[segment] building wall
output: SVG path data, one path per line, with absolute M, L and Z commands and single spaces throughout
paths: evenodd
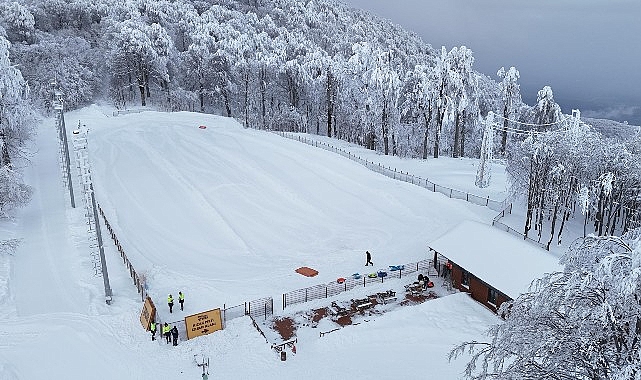
M 461 291 L 470 293 L 473 299 L 489 308 L 496 313 L 499 306 L 504 302 L 511 299 L 497 291 L 496 305 L 494 305 L 488 301 L 488 289 L 491 287 L 476 277 L 472 273 L 468 273 L 469 286 L 462 285 L 463 269 L 454 263 L 451 276 L 452 278 L 453 286 Z

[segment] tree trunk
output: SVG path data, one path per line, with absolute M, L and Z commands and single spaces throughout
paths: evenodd
M 249 93 L 248 89 L 249 85 L 249 74 L 247 71 L 243 74 L 244 88 L 244 104 L 245 124 L 245 128 L 248 128 L 249 124 Z
M 11 159 L 9 154 L 7 140 L 4 128 L 3 126 L 0 130 L 0 134 L 1 154 L 1 160 L 2 158 L 1 166 L 10 166 L 11 164 Z
M 205 112 L 205 103 L 204 99 L 205 95 L 204 92 L 204 88 L 202 84 L 200 84 L 199 89 L 200 108 L 200 112 L 203 113 Z
M 141 99 L 141 104 L 142 106 L 146 106 L 145 88 L 144 84 L 139 84 L 139 87 Z
M 461 125 L 460 136 L 460 157 L 465 157 L 465 143 L 466 123 L 466 112 L 467 111 L 463 110 L 462 115 L 462 119 L 463 121 Z
M 334 78 L 332 72 L 328 67 L 327 72 L 326 95 L 327 120 L 327 137 L 332 137 L 332 122 L 334 103 L 334 97 L 333 82 Z
M 429 125 L 431 121 L 432 114 L 431 113 L 431 104 L 428 108 L 427 112 L 424 112 L 423 114 L 425 122 L 425 129 L 423 139 L 423 159 L 427 159 L 428 151 L 428 143 L 429 129 Z
M 266 86 L 267 76 L 265 68 L 261 68 L 259 76 L 259 83 L 261 98 L 261 113 L 262 129 L 266 129 Z
M 225 109 L 226 109 L 227 117 L 232 117 L 232 113 L 230 105 L 229 94 L 226 84 L 222 89 L 221 93 L 223 97 Z
M 441 100 L 441 104 L 437 110 L 437 127 L 435 132 L 434 153 L 434 158 L 439 158 L 440 140 L 440 135 L 442 131 L 442 126 L 444 118 L 445 112 L 445 104 L 446 100 L 444 96 L 444 84 L 441 84 L 439 95 L 439 99 Z
M 389 134 L 388 127 L 388 117 L 386 100 L 384 100 L 383 110 L 382 115 L 382 133 L 384 148 L 384 153 L 385 155 L 389 155 L 389 141 L 388 132 Z
M 454 141 L 454 145 L 452 155 L 455 159 L 456 158 L 460 157 L 460 116 L 458 111 L 456 112 L 455 121 Z
M 545 202 L 546 198 L 545 195 L 545 191 L 547 184 L 547 176 L 543 174 L 540 176 L 542 180 L 540 188 L 536 189 L 539 194 L 539 201 L 537 213 L 537 221 L 538 239 L 539 243 L 541 241 L 542 233 L 542 227 L 545 211 Z M 545 161 L 541 167 L 544 168 L 547 163 Z
M 548 251 L 550 250 L 550 246 L 552 242 L 554 239 L 556 223 L 557 219 L 557 215 L 559 207 L 559 203 L 558 200 L 556 201 L 552 215 L 550 237 L 546 245 L 546 250 Z
M 535 186 L 534 185 L 535 179 L 533 159 L 532 157 L 530 160 L 530 168 L 528 190 L 527 209 L 525 221 L 524 233 L 524 237 L 527 237 L 530 230 L 532 226 L 532 222 L 533 212 L 535 207 L 534 194 L 534 190 Z
M 508 119 L 508 108 L 507 103 L 504 107 L 503 114 L 504 119 L 503 124 L 502 136 L 501 141 L 501 153 L 504 157 L 506 152 L 507 139 Z

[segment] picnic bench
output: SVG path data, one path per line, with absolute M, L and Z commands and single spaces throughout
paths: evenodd
M 407 292 L 411 292 L 413 295 L 422 294 L 422 293 L 424 289 L 424 285 L 421 283 L 417 282 L 413 282 L 404 286 Z
M 329 309 L 330 313 L 336 315 L 340 316 L 344 316 L 349 314 L 349 310 L 339 305 L 334 301 L 333 301 L 328 309 Z
M 352 300 L 352 304 L 357 310 L 362 311 L 374 306 L 374 303 L 370 302 L 369 298 L 363 298 L 365 299 L 360 299 Z
M 376 295 L 378 300 L 384 304 L 386 304 L 389 302 L 397 301 L 396 292 L 392 290 L 387 290 L 389 291 L 377 293 Z

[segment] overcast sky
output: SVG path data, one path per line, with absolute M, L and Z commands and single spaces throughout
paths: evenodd
M 521 93 L 525 102 L 531 105 L 536 101 L 537 91 L 546 85 L 551 85 L 556 100 L 561 106 L 564 113 L 571 113 L 571 108 L 579 108 L 584 116 L 607 118 L 641 125 L 641 0 L 387 0 L 340 0 L 351 6 L 364 9 L 416 33 L 435 48 L 465 45 L 474 51 L 475 69 L 496 79 L 496 72 L 502 66 L 515 66 L 520 72 Z

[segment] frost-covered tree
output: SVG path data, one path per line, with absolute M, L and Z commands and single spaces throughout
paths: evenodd
M 410 115 L 415 118 L 419 118 L 423 120 L 423 126 L 421 135 L 421 157 L 426 160 L 429 152 L 429 146 L 430 126 L 432 122 L 433 113 L 436 97 L 436 90 L 434 72 L 431 68 L 424 65 L 417 65 L 407 76 L 406 83 L 411 87 L 405 92 L 402 112 L 403 115 Z
M 490 339 L 486 342 L 465 342 L 450 352 L 450 359 L 468 354 L 472 356 L 465 369 L 464 376 L 469 379 L 635 380 L 641 379 L 641 228 L 620 237 L 590 237 L 576 241 L 560 261 L 565 267 L 564 272 L 549 274 L 533 282 L 528 292 L 511 301 L 502 304 L 498 312 L 505 316 L 505 321 L 490 328 L 488 334 Z
M 485 122 L 485 131 L 483 137 L 481 148 L 481 154 L 475 182 L 475 185 L 481 188 L 484 188 L 489 186 L 491 179 L 491 161 L 493 157 L 493 150 L 494 128 L 495 128 L 494 121 L 494 112 L 489 112 Z
M 435 73 L 437 93 L 436 104 L 436 127 L 433 152 L 434 158 L 438 158 L 441 150 L 441 140 L 445 118 L 451 99 L 447 90 L 450 76 L 451 64 L 451 58 L 448 54 L 446 48 L 443 46 L 435 68 Z
M 539 125 L 538 131 L 545 131 L 559 128 L 555 124 L 561 119 L 562 115 L 560 106 L 554 101 L 553 92 L 550 86 L 545 86 L 537 93 L 537 103 L 534 109 L 534 123 Z
M 53 89 L 51 83 L 55 82 L 57 87 L 64 95 L 65 109 L 70 110 L 92 101 L 96 96 L 104 95 L 102 82 L 104 69 L 103 60 L 85 39 L 81 37 L 60 37 L 53 35 L 41 35 L 38 42 L 33 44 L 19 44 L 13 48 L 13 55 L 19 62 L 25 62 L 21 66 L 21 72 L 25 79 L 30 85 L 30 95 L 35 103 L 49 111 L 52 106 L 51 102 Z
M 109 39 L 107 43 L 111 48 L 107 63 L 112 73 L 112 84 L 114 91 L 114 100 L 121 105 L 128 99 L 132 99 L 138 89 L 141 105 L 145 106 L 151 94 L 150 85 L 155 84 L 164 89 L 169 81 L 168 57 L 173 44 L 165 29 L 158 24 L 147 25 L 140 17 L 134 17 L 121 22 L 115 21 L 111 28 L 111 32 L 105 37 Z M 129 90 L 129 95 L 124 91 Z
M 515 111 L 517 105 L 521 103 L 520 88 L 519 84 L 517 83 L 520 76 L 519 72 L 515 67 L 511 67 L 506 71 L 502 66 L 497 73 L 498 77 L 502 78 L 501 85 L 501 95 L 503 122 L 503 129 L 501 133 L 501 154 L 505 154 L 507 142 L 508 130 L 510 126 L 509 119 L 516 118 Z
M 4 1 L 0 3 L 0 24 L 4 27 L 9 41 L 18 42 L 23 42 L 28 43 L 33 41 L 36 33 L 35 28 L 35 20 L 29 9 L 17 2 L 12 2 Z
M 477 89 L 478 84 L 475 74 L 472 69 L 474 59 L 472 51 L 464 46 L 451 49 L 450 54 L 451 69 L 449 75 L 449 86 L 448 91 L 451 95 L 452 101 L 452 106 L 450 109 L 454 123 L 454 131 L 452 151 L 452 155 L 454 158 L 463 156 L 464 152 L 466 132 L 465 128 L 469 117 L 471 113 L 479 109 L 473 105 L 476 101 Z
M 0 36 L 0 85 L 0 217 L 6 217 L 8 212 L 16 207 L 26 204 L 30 197 L 31 191 L 29 187 L 23 183 L 21 175 L 13 163 L 20 153 L 26 141 L 30 138 L 32 124 L 34 120 L 33 113 L 26 100 L 27 86 L 19 70 L 14 67 L 9 59 L 9 52 L 10 44 L 4 37 Z

